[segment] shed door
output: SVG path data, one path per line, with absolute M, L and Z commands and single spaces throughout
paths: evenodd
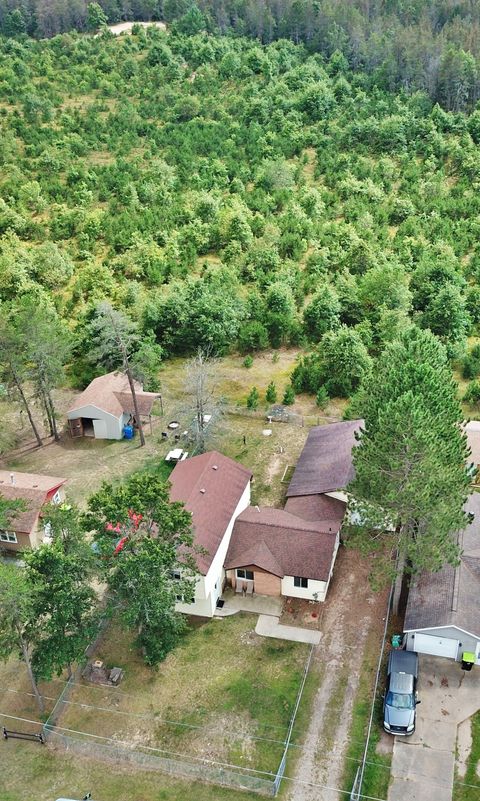
M 415 633 L 414 642 L 414 648 L 416 652 L 456 659 L 458 653 L 459 641 L 454 639 L 429 635 L 421 633 Z

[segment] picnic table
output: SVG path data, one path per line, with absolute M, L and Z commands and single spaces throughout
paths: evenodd
M 188 456 L 188 452 L 185 451 L 181 448 L 176 448 L 171 450 L 170 450 L 165 458 L 165 461 L 170 462 L 176 462 L 185 460 Z

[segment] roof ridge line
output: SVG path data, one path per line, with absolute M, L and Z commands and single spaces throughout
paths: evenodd
M 315 521 L 308 521 L 283 509 L 278 509 L 275 507 L 270 507 L 260 507 L 266 509 L 271 509 L 275 511 L 279 511 L 299 521 L 306 526 L 310 522 L 314 525 Z M 320 529 L 314 529 L 311 527 L 301 529 L 305 531 L 311 533 L 330 533 L 328 532 L 324 532 Z M 278 527 L 278 523 L 267 521 L 261 521 L 261 524 L 270 527 Z M 250 509 L 255 509 L 255 507 L 251 505 Z M 242 522 L 254 522 L 245 520 Z M 244 513 L 242 512 L 240 516 Z

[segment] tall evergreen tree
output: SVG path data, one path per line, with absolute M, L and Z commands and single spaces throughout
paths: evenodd
M 25 385 L 27 374 L 27 366 L 25 360 L 25 352 L 18 339 L 16 331 L 5 307 L 0 312 L 0 350 L 1 354 L 0 369 L 0 380 L 7 388 L 10 396 L 18 400 L 27 414 L 33 432 L 38 445 L 42 446 L 42 440 L 34 419 Z
M 412 327 L 403 333 L 400 340 L 388 345 L 353 405 L 356 414 L 365 418 L 365 425 L 354 453 L 355 477 L 349 488 L 352 509 L 363 523 L 353 528 L 350 543 L 365 552 L 378 550 L 373 578 L 378 582 L 396 573 L 394 555 L 411 572 L 439 570 L 445 563 L 456 564 L 460 555 L 455 533 L 465 526 L 468 518 L 463 508 L 469 492 L 469 480 L 465 466 L 467 452 L 466 437 L 461 428 L 462 414 L 444 347 L 431 332 Z
M 17 347 L 27 369 L 27 374 L 35 388 L 36 394 L 43 406 L 51 435 L 57 440 L 59 439 L 53 390 L 60 384 L 64 377 L 64 365 L 70 352 L 70 340 L 67 329 L 52 307 L 40 302 L 35 296 L 25 295 L 16 306 L 14 317 Z

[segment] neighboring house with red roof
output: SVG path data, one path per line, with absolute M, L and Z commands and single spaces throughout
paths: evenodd
M 176 465 L 170 477 L 171 486 L 170 497 L 171 501 L 181 501 L 192 516 L 192 522 L 195 544 L 203 550 L 195 555 L 198 571 L 195 598 L 193 604 L 177 603 L 177 611 L 211 618 L 215 612 L 217 601 L 223 590 L 225 576 L 224 563 L 232 534 L 235 519 L 250 504 L 250 482 L 253 474 L 242 465 L 216 451 L 195 456 Z
M 8 500 L 24 500 L 25 509 L 17 513 L 11 520 L 7 530 L 0 531 L 0 550 L 19 551 L 39 545 L 45 537 L 45 532 L 41 522 L 41 513 L 44 506 L 49 503 L 59 503 L 65 498 L 64 487 L 66 479 L 57 477 L 0 470 L 0 495 Z
M 89 436 L 101 439 L 122 439 L 124 426 L 131 422 L 135 423 L 133 401 L 127 375 L 115 371 L 94 379 L 78 397 L 67 413 L 71 433 L 73 437 Z M 155 400 L 161 396 L 157 393 L 143 391 L 143 386 L 139 381 L 134 381 L 139 414 L 142 418 L 150 416 Z

